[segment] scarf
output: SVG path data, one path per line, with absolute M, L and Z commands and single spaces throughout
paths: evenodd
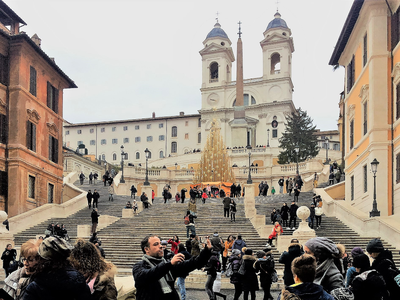
M 170 271 L 165 275 L 166 276 L 161 277 L 159 281 L 158 281 L 161 287 L 163 294 L 167 294 L 172 292 L 172 290 L 169 284 L 168 285 L 168 281 L 174 281 L 174 280 Z M 164 262 L 166 262 L 167 261 L 163 258 L 158 259 L 145 254 L 144 256 L 143 254 L 142 260 L 149 264 L 152 267 L 156 267 L 159 263 Z

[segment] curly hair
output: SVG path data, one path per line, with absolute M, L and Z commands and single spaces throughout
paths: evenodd
M 38 257 L 38 253 L 39 247 L 43 240 L 37 239 L 39 240 L 31 239 L 21 245 L 20 254 L 21 257 L 27 258 L 32 257 L 32 258 L 36 258 Z
M 105 261 L 102 257 L 99 251 L 95 245 L 82 239 L 78 239 L 73 250 L 72 251 L 69 260 L 75 269 L 81 273 L 86 277 L 92 278 L 96 272 L 103 273 L 112 268 L 113 264 Z

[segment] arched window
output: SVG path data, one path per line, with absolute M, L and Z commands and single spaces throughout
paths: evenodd
M 136 158 L 137 160 L 140 159 L 140 153 L 138 152 L 136 152 Z
M 159 158 L 164 158 L 164 153 L 165 152 L 161 151 L 159 153 Z
M 177 128 L 178 127 L 174 126 L 172 128 L 172 137 L 177 137 Z
M 217 62 L 213 62 L 212 64 L 211 62 L 210 69 L 210 82 L 218 82 L 218 64 Z
M 201 143 L 201 133 L 198 133 L 198 143 Z
M 246 94 L 244 94 L 243 97 L 244 102 L 244 106 L 254 105 L 256 104 L 256 100 L 255 99 L 252 95 Z M 236 98 L 233 103 L 233 107 L 236 106 Z M 250 98 L 250 102 L 249 100 Z
M 148 159 L 151 159 L 152 155 L 150 151 L 148 151 Z
M 101 154 L 103 155 L 101 156 L 103 161 L 105 161 L 105 154 Z
M 198 127 L 201 127 L 201 118 L 199 118 L 198 121 Z
M 127 152 L 126 154 L 125 152 L 125 155 L 124 160 L 128 160 L 128 156 L 129 157 Z
M 112 155 L 114 161 L 118 160 L 117 159 L 117 157 L 116 153 L 113 153 L 113 157 Z
M 280 54 L 278 53 L 273 53 L 271 57 L 271 74 L 279 74 L 280 72 Z
M 171 145 L 171 153 L 177 153 L 177 142 L 172 142 Z

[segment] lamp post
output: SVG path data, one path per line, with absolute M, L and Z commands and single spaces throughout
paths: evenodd
M 177 165 L 179 164 L 175 163 L 175 170 L 177 170 Z
M 106 168 L 107 170 L 106 166 L 107 168 L 107 164 L 108 163 L 104 162 L 105 172 L 106 174 Z
M 249 158 L 249 172 L 247 182 L 247 184 L 252 184 L 251 171 L 250 163 L 251 155 L 251 151 L 252 147 L 249 145 L 247 145 L 246 148 L 248 152 Z
M 329 146 L 329 141 L 328 137 L 325 137 L 326 154 L 326 160 L 325 164 L 329 164 L 328 152 Z
M 124 147 L 122 144 L 120 148 L 121 150 L 121 167 L 122 173 L 120 181 L 120 183 L 125 183 L 124 176 L 124 158 L 125 156 Z
M 296 156 L 296 174 L 299 175 L 298 159 L 299 150 L 299 146 L 297 144 L 295 148 Z
M 269 141 L 269 137 L 270 129 L 267 129 L 267 135 L 268 133 L 267 138 L 267 147 L 270 147 Z
M 144 186 L 150 186 L 150 184 L 148 180 L 148 160 L 150 151 L 149 151 L 147 147 L 144 152 L 145 152 L 146 162 L 146 175 L 145 179 Z
M 371 170 L 373 174 L 374 180 L 374 188 L 373 203 L 373 207 L 371 212 L 370 210 L 370 217 L 379 217 L 380 215 L 380 211 L 377 210 L 376 193 L 376 177 L 377 167 L 379 163 L 375 158 L 371 163 Z

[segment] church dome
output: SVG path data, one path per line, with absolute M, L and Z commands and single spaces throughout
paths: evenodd
M 224 30 L 222 29 L 220 24 L 218 23 L 217 22 L 214 26 L 214 27 L 208 34 L 206 38 L 206 39 L 210 38 L 221 37 L 219 38 L 224 38 L 228 39 L 228 37 Z
M 279 12 L 276 12 L 274 16 L 275 17 L 268 25 L 266 30 L 268 30 L 274 28 L 288 28 L 287 24 L 286 23 L 282 18 L 281 20 L 281 16 Z

